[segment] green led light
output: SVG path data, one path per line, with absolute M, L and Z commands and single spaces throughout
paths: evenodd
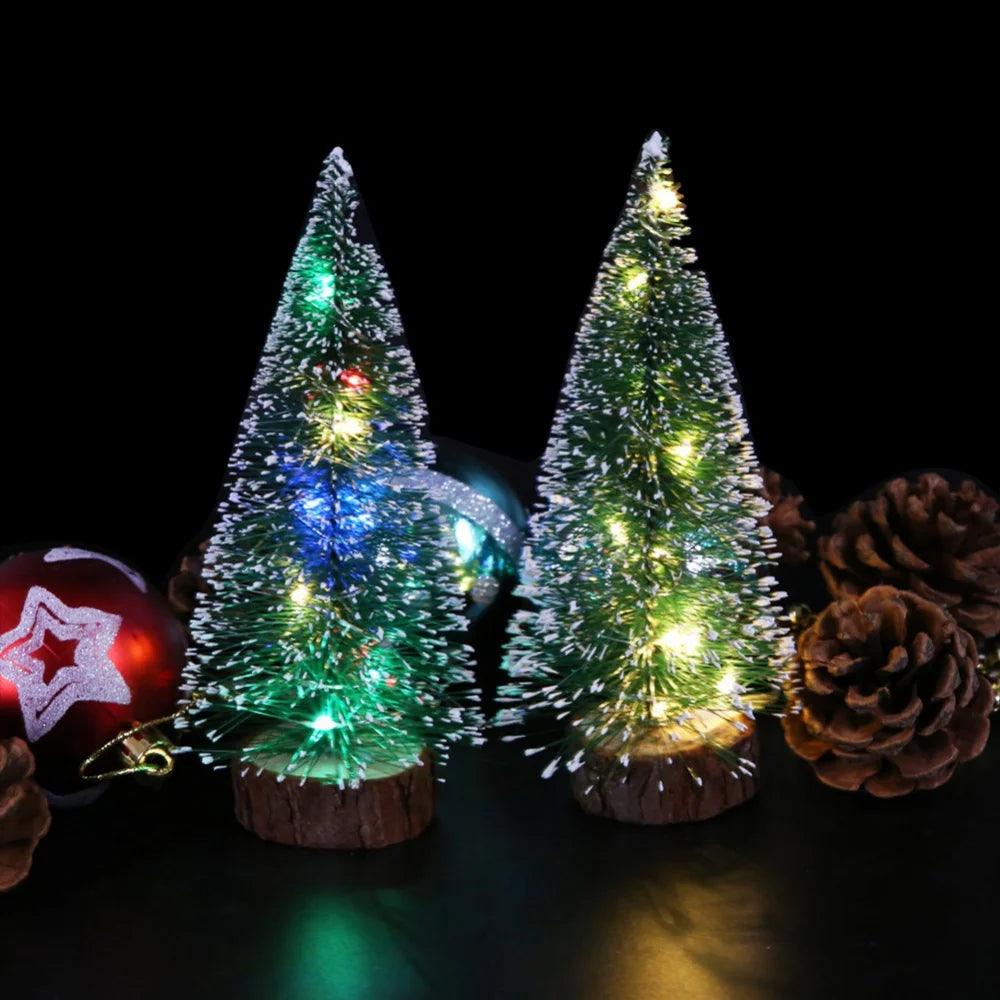
M 334 297 L 336 290 L 336 279 L 334 275 L 330 274 L 323 274 L 314 279 L 315 290 L 311 294 L 307 296 L 307 301 L 319 305 L 327 305 Z

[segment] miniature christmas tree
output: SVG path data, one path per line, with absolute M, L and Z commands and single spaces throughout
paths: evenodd
M 534 709 L 552 712 L 569 734 L 542 774 L 568 767 L 577 798 L 588 811 L 644 823 L 704 818 L 748 797 L 754 792 L 753 703 L 778 684 L 778 665 L 792 652 L 767 568 L 775 559 L 773 537 L 757 520 L 768 509 L 723 336 L 704 276 L 692 268 L 694 253 L 683 242 L 689 232 L 663 139 L 655 132 L 646 142 L 632 179 L 625 208 L 609 243 L 577 338 L 539 480 L 543 508 L 531 518 L 521 594 L 534 605 L 514 616 L 506 665 L 513 682 L 502 689 L 501 725 L 517 722 Z
M 304 235 L 296 250 L 242 421 L 213 538 L 206 552 L 204 576 L 211 593 L 198 601 L 191 622 L 194 649 L 187 680 L 196 716 L 216 743 L 209 761 L 235 752 L 234 776 L 240 821 L 270 839 L 327 846 L 380 846 L 419 832 L 431 817 L 431 749 L 440 762 L 454 740 L 476 736 L 481 724 L 465 647 L 455 644 L 452 634 L 466 627 L 447 529 L 437 506 L 412 485 L 433 461 L 433 448 L 420 436 L 426 413 L 391 291 L 376 249 L 358 234 L 365 226 L 349 166 L 337 148 L 325 162 Z M 268 808 L 273 797 L 298 798 L 291 808 Z

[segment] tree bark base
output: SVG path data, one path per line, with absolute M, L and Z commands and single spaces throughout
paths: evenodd
M 692 740 L 678 742 L 665 732 L 648 736 L 631 748 L 628 765 L 621 763 L 621 748 L 599 747 L 585 754 L 583 765 L 571 774 L 571 785 L 575 799 L 587 813 L 627 823 L 650 825 L 671 824 L 709 819 L 752 798 L 757 789 L 756 768 L 727 761 L 708 743 Z M 757 763 L 758 744 L 754 721 L 744 716 L 739 722 L 745 729 L 729 726 L 727 753 Z
M 421 753 L 422 764 L 386 777 L 362 781 L 356 789 L 309 779 L 304 782 L 292 777 L 279 782 L 275 773 L 257 768 L 251 763 L 235 761 L 231 767 L 236 817 L 244 828 L 265 840 L 287 845 L 342 850 L 383 848 L 416 837 L 425 830 L 433 817 L 434 797 L 434 770 L 431 755 L 426 750 Z

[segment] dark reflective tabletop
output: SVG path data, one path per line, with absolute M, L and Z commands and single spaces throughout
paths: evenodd
M 754 801 L 710 822 L 667 828 L 627 827 L 583 815 L 561 779 L 537 780 L 537 766 L 506 745 L 459 752 L 448 769 L 436 821 L 421 839 L 379 852 L 341 855 L 272 846 L 244 833 L 232 820 L 227 777 L 189 761 L 159 790 L 121 784 L 90 808 L 58 815 L 28 882 L 0 901 L 3 942 L 3 997 L 387 997 L 864 997 L 997 995 L 998 741 L 940 790 L 888 803 L 827 790 L 784 748 L 777 724 L 762 725 L 763 787 Z

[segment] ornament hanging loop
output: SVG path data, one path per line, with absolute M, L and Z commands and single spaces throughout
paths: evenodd
M 186 706 L 173 714 L 138 724 L 118 734 L 85 759 L 79 767 L 80 778 L 87 782 L 98 782 L 131 775 L 143 775 L 156 778 L 164 778 L 173 771 L 175 763 L 174 755 L 176 748 L 172 742 L 158 727 L 175 720 L 186 714 L 188 710 Z M 123 767 L 97 773 L 90 772 L 96 762 L 107 753 L 118 748 Z

